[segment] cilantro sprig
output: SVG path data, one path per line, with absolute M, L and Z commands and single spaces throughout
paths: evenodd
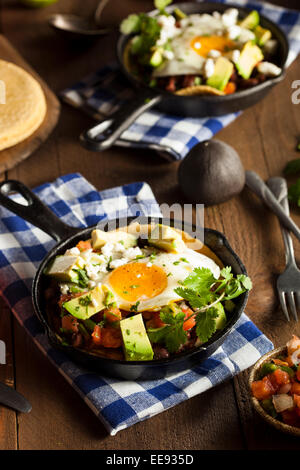
M 162 309 L 160 313 L 160 318 L 165 325 L 159 328 L 149 328 L 147 331 L 149 338 L 152 343 L 157 343 L 164 344 L 168 351 L 171 353 L 178 351 L 179 347 L 187 341 L 187 333 L 183 329 L 183 325 L 185 318 L 185 314 L 179 308 L 177 311 L 167 306 Z
M 220 278 L 216 280 L 209 268 L 195 268 L 191 274 L 187 277 L 175 291 L 178 295 L 188 302 L 193 311 L 188 317 L 177 304 L 162 308 L 160 312 L 160 319 L 165 325 L 159 328 L 148 328 L 147 332 L 151 342 L 163 344 L 171 354 L 175 352 L 188 340 L 188 335 L 184 328 L 184 323 L 188 321 L 193 316 L 195 320 L 195 329 L 197 337 L 203 342 L 207 342 L 220 326 L 220 318 L 226 322 L 226 317 L 222 301 L 226 306 L 232 300 L 253 287 L 250 278 L 242 274 L 235 276 L 231 271 L 231 267 L 225 267 L 220 272 Z

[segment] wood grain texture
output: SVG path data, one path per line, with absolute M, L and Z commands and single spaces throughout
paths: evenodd
M 47 85 L 45 81 L 41 79 L 37 73 L 32 69 L 3 35 L 0 35 L 0 58 L 14 63 L 29 72 L 40 84 L 44 92 L 47 105 L 47 110 L 45 118 L 39 128 L 29 137 L 22 142 L 9 148 L 5 149 L 0 152 L 0 172 L 6 171 L 12 168 L 19 163 L 27 158 L 46 140 L 56 125 L 59 117 L 60 109 L 60 103 L 54 94 Z
M 33 409 L 29 415 L 19 416 L 18 439 L 20 449 L 252 449 L 298 449 L 299 442 L 271 430 L 253 413 L 248 394 L 246 372 L 229 381 L 174 408 L 118 434 L 113 438 L 109 436 L 100 422 L 54 368 L 40 353 L 21 327 L 15 323 L 14 330 L 16 386 L 32 403 Z M 6 175 L 11 178 L 19 178 L 31 187 L 54 179 L 62 174 L 78 171 L 100 190 L 106 188 L 134 181 L 148 181 L 160 203 L 185 202 L 177 183 L 177 163 L 167 163 L 151 151 L 122 149 L 115 147 L 100 154 L 90 152 L 80 146 L 78 139 L 80 132 L 91 125 L 91 119 L 63 104 L 59 124 L 47 141 L 31 156 Z M 293 332 L 300 334 L 299 323 L 286 323 L 277 302 L 275 287 L 276 276 L 284 269 L 284 249 L 277 220 L 249 190 L 245 189 L 239 196 L 223 204 L 205 209 L 205 225 L 224 232 L 233 247 L 240 255 L 254 283 L 246 312 L 262 331 L 278 346 L 284 343 Z M 47 9 L 30 11 L 10 1 L 3 1 L 2 21 L 4 34 L 55 92 L 60 90 L 109 61 L 114 57 L 115 35 L 102 38 L 84 49 L 61 40 L 46 24 L 47 15 L 57 11 L 84 13 L 85 9 L 80 0 L 61 0 Z M 247 110 L 233 123 L 215 137 L 232 145 L 238 152 L 246 169 L 255 169 L 263 179 L 280 174 L 287 161 L 300 155 L 294 150 L 300 133 L 300 107 L 291 103 L 291 82 L 300 78 L 300 62 L 298 58 L 288 71 L 286 79 L 274 89 L 264 101 Z M 104 21 L 116 24 L 129 12 L 152 9 L 152 0 L 130 0 L 119 3 L 116 9 L 112 0 L 105 11 Z M 299 9 L 298 0 L 280 1 L 275 2 Z M 292 217 L 300 225 L 299 212 L 292 210 Z M 7 443 L 0 438 L 0 445 L 10 447 L 14 442 L 12 438 Z M 296 257 L 300 263 L 300 244 L 295 244 Z M 13 430 L 13 421 L 9 420 L 9 429 Z

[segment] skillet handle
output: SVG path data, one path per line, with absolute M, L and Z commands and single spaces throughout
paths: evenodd
M 63 222 L 24 184 L 15 180 L 7 180 L 0 183 L 0 204 L 12 212 L 45 232 L 57 241 L 67 238 L 74 234 L 78 233 L 81 229 L 69 226 Z M 15 202 L 8 195 L 13 192 L 20 194 L 26 200 L 27 205 Z
M 142 113 L 151 108 L 160 102 L 162 98 L 162 95 L 155 94 L 155 91 L 142 90 L 136 98 L 122 105 L 119 109 L 106 119 L 101 121 L 96 125 L 81 134 L 80 140 L 84 147 L 93 151 L 102 151 L 111 147 L 122 134 Z

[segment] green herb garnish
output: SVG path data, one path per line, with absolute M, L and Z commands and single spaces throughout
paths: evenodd
M 132 305 L 130 309 L 131 312 L 136 312 L 137 314 L 138 310 L 138 307 L 140 303 L 140 301 L 137 301 L 136 304 Z

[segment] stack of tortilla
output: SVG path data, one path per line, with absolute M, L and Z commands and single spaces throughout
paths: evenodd
M 15 145 L 21 142 L 34 133 L 42 123 L 45 117 L 47 108 L 45 96 L 40 84 L 27 72 L 23 69 L 10 62 L 0 60 L 0 80 L 4 82 L 5 92 L 5 104 L 0 104 L 0 151 Z

